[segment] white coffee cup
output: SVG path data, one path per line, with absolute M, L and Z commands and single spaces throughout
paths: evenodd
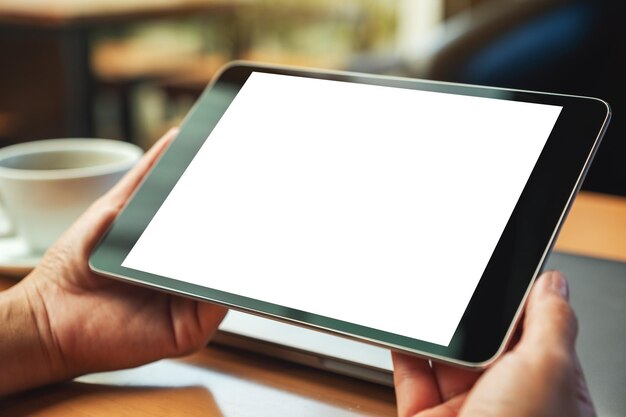
M 0 149 L 0 202 L 8 216 L 12 231 L 22 237 L 34 252 L 42 253 L 68 228 L 89 205 L 114 185 L 140 158 L 143 152 L 138 146 L 115 140 L 78 138 L 80 139 L 53 139 L 30 142 L 13 145 Z

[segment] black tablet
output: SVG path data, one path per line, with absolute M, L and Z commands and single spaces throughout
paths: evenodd
M 504 349 L 522 309 L 526 295 L 543 264 L 607 126 L 610 112 L 607 103 L 598 99 L 350 73 L 272 67 L 235 63 L 225 68 L 203 94 L 183 124 L 179 135 L 131 199 L 91 256 L 91 269 L 104 275 L 252 313 L 463 366 L 484 368 Z

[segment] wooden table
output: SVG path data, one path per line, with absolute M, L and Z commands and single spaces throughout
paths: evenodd
M 39 36 L 56 39 L 61 47 L 65 79 L 61 80 L 66 86 L 66 100 L 68 107 L 68 136 L 89 137 L 94 136 L 94 78 L 90 63 L 91 52 L 90 35 L 95 28 L 123 24 L 157 18 L 170 18 L 202 14 L 207 15 L 231 11 L 245 3 L 245 0 L 109 0 L 103 1 L 81 0 L 3 0 L 0 3 L 0 39 L 10 41 L 12 37 Z
M 77 417 L 104 416 L 262 416 L 392 416 L 396 413 L 392 389 L 261 356 L 215 347 L 210 347 L 183 359 L 162 361 L 132 370 L 88 376 L 80 380 L 42 388 L 0 401 L 0 415 L 21 416 Z M 555 248 L 560 251 L 626 261 L 626 198 L 587 193 L 581 193 L 577 199 Z M 0 278 L 0 287 L 6 288 L 15 281 Z M 100 384 L 86 383 L 96 379 Z

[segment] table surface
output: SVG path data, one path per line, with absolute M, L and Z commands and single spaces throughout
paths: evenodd
M 144 19 L 150 17 L 170 17 L 182 14 L 209 12 L 222 8 L 231 8 L 245 4 L 247 0 L 108 0 L 104 1 L 82 0 L 2 0 L 0 4 L 0 23 L 27 24 L 27 25 L 61 27 L 76 24 L 87 24 L 108 23 L 120 20 Z
M 131 370 L 88 376 L 80 380 L 41 388 L 0 401 L 0 415 L 82 417 L 115 415 L 127 416 L 183 415 L 188 416 L 256 416 L 262 415 L 283 416 L 305 415 L 318 416 L 391 416 L 396 414 L 393 389 L 257 355 L 216 347 L 209 347 L 193 355 L 180 359 L 166 360 Z M 556 246 L 559 251 L 617 260 L 626 261 L 626 198 L 582 192 L 578 197 L 564 226 Z M 16 282 L 6 278 L 0 278 L 0 288 L 6 288 Z M 98 384 L 88 383 L 97 380 Z

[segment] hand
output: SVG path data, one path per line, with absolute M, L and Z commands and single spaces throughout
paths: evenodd
M 12 289 L 13 295 L 7 305 L 29 304 L 30 321 L 34 322 L 39 339 L 40 353 L 45 359 L 38 367 L 47 367 L 46 371 L 32 370 L 32 374 L 43 373 L 37 380 L 15 383 L 23 388 L 72 377 L 89 372 L 109 370 L 135 366 L 159 359 L 187 354 L 204 346 L 216 330 L 226 310 L 217 306 L 150 290 L 93 274 L 88 265 L 88 258 L 91 251 L 148 171 L 178 133 L 173 130 L 167 133 L 114 188 L 91 206 L 45 254 L 40 263 L 30 275 Z M 23 364 L 22 372 L 29 374 L 28 364 Z
M 576 319 L 569 303 L 567 284 L 563 276 L 557 270 L 542 274 L 530 294 L 523 323 L 523 330 L 520 341 L 490 368 L 481 374 L 436 364 L 431 367 L 426 360 L 400 354 L 393 354 L 395 384 L 399 415 L 424 417 L 479 416 L 483 417 L 496 416 L 518 417 L 553 416 L 595 416 L 595 412 L 580 365 L 574 350 L 577 327 Z

